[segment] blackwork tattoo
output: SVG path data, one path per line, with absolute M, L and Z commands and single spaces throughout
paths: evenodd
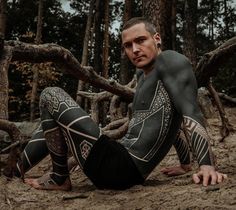
M 175 143 L 174 141 L 174 146 L 176 150 L 177 154 L 179 158 L 180 163 L 183 164 L 190 164 L 190 155 L 189 146 L 186 138 L 184 133 L 182 129 L 180 129 L 177 136 Z
M 185 133 L 189 139 L 190 140 L 193 151 L 196 155 L 197 160 L 199 165 L 215 165 L 212 151 L 211 150 L 209 144 L 209 137 L 204 127 L 196 121 L 190 117 L 184 116 L 183 123 L 186 131 Z

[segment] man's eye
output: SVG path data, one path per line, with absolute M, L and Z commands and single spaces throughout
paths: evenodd
M 144 42 L 146 40 L 144 39 L 140 39 L 136 42 L 140 44 Z
M 125 43 L 124 48 L 130 48 L 131 46 L 131 44 L 126 44 Z

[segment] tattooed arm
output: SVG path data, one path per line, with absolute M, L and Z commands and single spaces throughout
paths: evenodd
M 169 176 L 176 176 L 184 174 L 189 171 L 191 171 L 191 164 L 189 147 L 184 133 L 182 129 L 180 129 L 178 133 L 177 137 L 173 145 L 174 146 L 177 153 L 179 159 L 180 165 L 167 167 L 161 169 L 161 172 Z
M 203 178 L 203 185 L 207 186 L 210 180 L 212 185 L 221 181 L 226 176 L 220 173 L 215 170 L 215 165 L 211 149 L 209 142 L 209 137 L 204 126 L 204 121 L 197 102 L 197 83 L 191 65 L 186 57 L 176 52 L 172 51 L 165 51 L 159 55 L 156 60 L 155 67 L 159 71 L 161 78 L 168 93 L 174 105 L 178 112 L 182 114 L 183 118 L 183 126 L 185 130 L 185 135 L 189 140 L 193 151 L 196 155 L 198 163 L 200 167 L 200 171 L 196 174 L 194 174 L 193 178 L 195 183 L 199 183 Z

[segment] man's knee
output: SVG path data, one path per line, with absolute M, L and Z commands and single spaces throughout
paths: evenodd
M 46 88 L 41 92 L 40 99 L 40 104 L 45 103 L 47 101 L 52 100 L 52 98 L 56 96 L 57 98 L 59 94 L 57 93 L 62 92 L 63 92 L 65 91 L 58 87 L 48 87 Z

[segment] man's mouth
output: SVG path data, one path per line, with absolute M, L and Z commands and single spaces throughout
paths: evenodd
M 137 62 L 141 59 L 142 59 L 143 56 L 139 56 L 133 59 L 135 60 L 133 61 Z

